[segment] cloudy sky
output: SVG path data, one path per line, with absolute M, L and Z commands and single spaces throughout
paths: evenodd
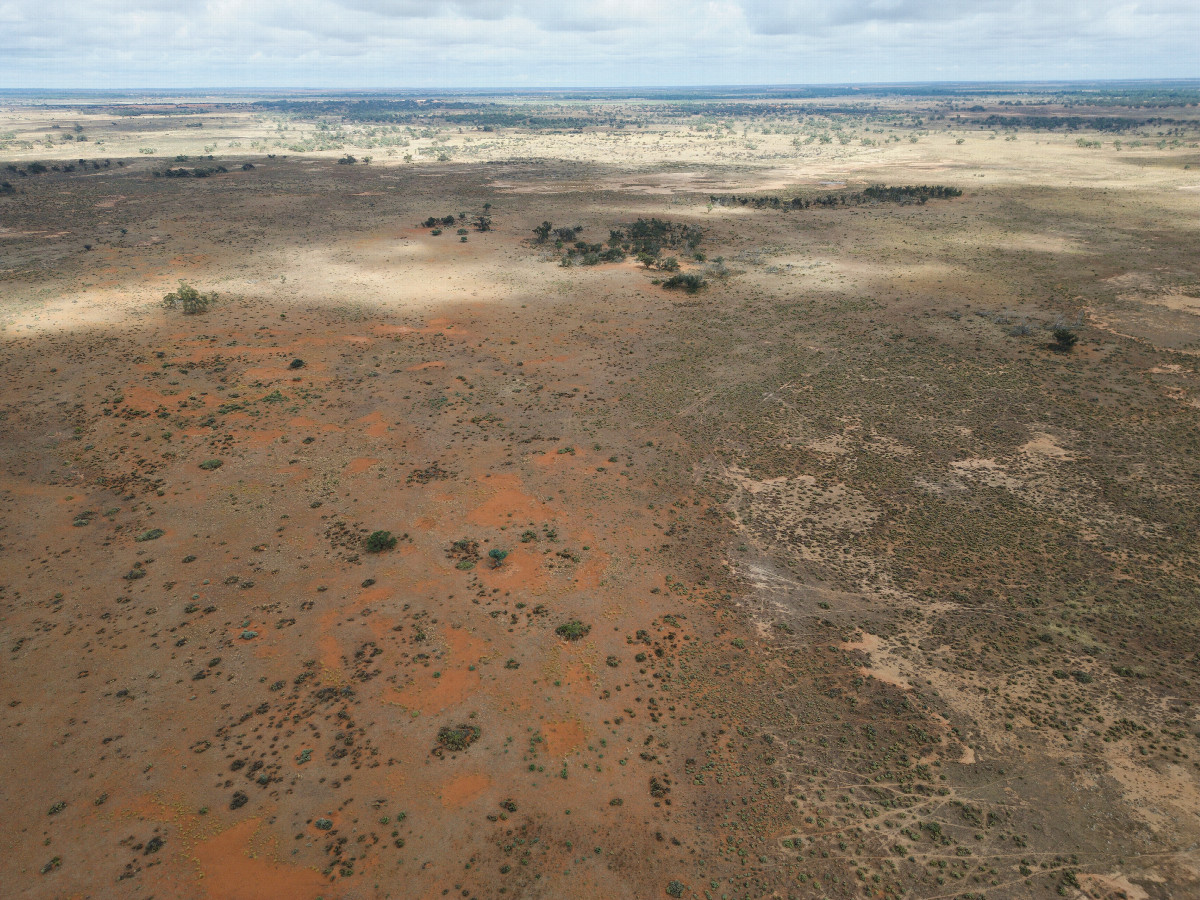
M 1200 0 L 727 0 L 188 0 L 0 0 L 0 88 L 142 88 L 237 87 L 387 88 L 783 84 L 959 80 L 1040 80 L 1200 76 Z

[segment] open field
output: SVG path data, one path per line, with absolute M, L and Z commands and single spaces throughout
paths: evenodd
M 797 97 L 213 98 L 11 99 L 0 119 L 0 732 L 5 760 L 0 861 L 5 896 L 259 898 L 1084 898 L 1159 900 L 1200 896 L 1200 111 L 1195 90 L 1108 94 L 964 92 Z M 196 315 L 161 302 L 183 280 L 214 299 Z M 948 186 L 950 192 L 872 191 L 871 186 Z M 1079 338 L 1071 350 L 1055 344 L 1056 326 Z

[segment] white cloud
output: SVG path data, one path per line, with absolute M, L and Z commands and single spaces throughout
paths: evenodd
M 1054 4 L 1029 0 L 669 0 L 594 0 L 586 4 L 555 0 L 216 0 L 182 3 L 177 0 L 0 0 L 0 88 L 74 87 L 305 86 L 348 87 L 492 87 L 510 84 L 565 86 L 648 84 L 703 84 L 1200 76 L 1200 15 L 1195 0 L 1060 0 Z

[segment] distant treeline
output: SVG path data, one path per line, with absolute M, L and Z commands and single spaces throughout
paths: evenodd
M 72 163 L 54 164 L 49 166 L 40 162 L 35 161 L 27 164 L 22 168 L 15 164 L 8 164 L 6 168 L 10 172 L 22 177 L 30 175 L 40 175 L 52 172 L 59 172 L 70 173 L 76 171 L 76 165 Z M 102 161 L 78 159 L 78 168 L 83 171 L 90 169 L 94 171 L 111 166 L 111 160 L 106 159 Z M 119 167 L 126 164 L 122 161 L 118 161 Z
M 997 128 L 1021 128 L 1037 130 L 1054 130 L 1058 129 L 1075 130 L 1083 129 L 1093 131 L 1118 133 L 1137 128 L 1170 125 L 1195 125 L 1195 120 L 1158 117 L 1140 119 L 1105 116 L 1088 117 L 1084 116 L 1035 115 L 1007 115 L 991 114 L 984 118 L 972 120 L 976 123 Z
M 181 167 L 177 168 L 169 168 L 161 172 L 154 172 L 154 177 L 181 178 L 205 178 L 217 174 L 224 174 L 229 171 L 224 165 L 218 165 L 214 167 L 198 167 L 191 169 Z
M 574 129 L 633 120 L 609 116 L 548 115 L 544 110 L 535 115 L 521 108 L 506 107 L 498 104 L 459 100 L 428 100 L 371 98 L 359 100 L 335 100 L 313 101 L 294 100 L 262 101 L 255 106 L 265 111 L 283 112 L 308 117 L 339 117 L 347 121 L 386 124 L 406 124 L 438 120 L 450 125 L 475 127 L 485 130 L 501 127 L 513 127 L 534 129 Z
M 903 205 L 912 204 L 923 204 L 931 199 L 948 199 L 962 196 L 962 190 L 951 186 L 937 185 L 903 186 L 872 185 L 860 191 L 848 192 L 832 192 L 820 195 L 787 199 L 776 196 L 762 197 L 731 195 L 710 195 L 711 202 L 718 205 L 734 205 L 749 206 L 759 209 L 791 209 L 828 208 L 869 204 L 892 203 Z

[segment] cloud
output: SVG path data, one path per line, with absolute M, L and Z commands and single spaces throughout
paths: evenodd
M 652 84 L 703 84 L 1200 76 L 1200 19 L 1193 0 L 1059 0 L 1053 4 L 1031 0 L 741 0 L 594 0 L 586 4 L 543 0 L 115 0 L 0 0 L 0 88 L 75 87 L 492 87 L 510 84 L 569 86 Z

